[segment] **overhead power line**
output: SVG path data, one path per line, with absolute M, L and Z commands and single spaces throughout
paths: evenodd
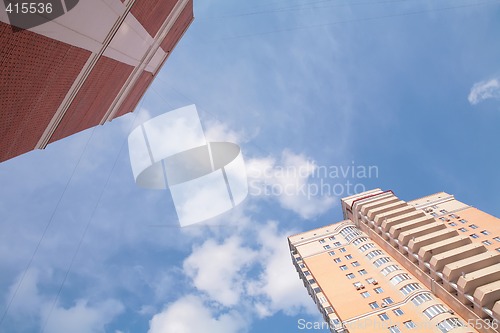
M 274 34 L 300 30 L 304 30 L 327 27 L 336 25 L 361 22 L 365 22 L 390 19 L 394 18 L 438 12 L 442 12 L 466 8 L 500 4 L 500 1 L 496 0 L 492 1 L 476 2 L 458 5 L 429 9 L 424 9 L 391 14 L 379 15 L 357 18 L 353 18 L 329 22 L 298 26 L 292 27 L 259 32 L 225 37 L 217 39 L 211 40 L 211 42 L 235 40 L 258 36 Z

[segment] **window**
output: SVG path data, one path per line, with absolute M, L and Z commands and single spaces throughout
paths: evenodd
M 492 244 L 493 243 L 488 240 L 486 240 L 482 242 L 484 245 L 488 245 L 487 246 Z
M 315 293 L 320 293 L 321 291 L 322 290 L 318 287 L 317 287 L 313 289 Z
M 348 260 L 353 258 L 351 254 L 349 254 L 344 257 Z
M 388 305 L 394 303 L 393 299 L 390 297 L 385 298 L 383 299 L 384 303 L 386 303 Z
M 476 234 L 471 234 L 470 237 L 476 239 L 480 237 Z
M 335 241 L 335 236 L 330 236 L 329 239 L 333 241 L 334 239 Z
M 500 248 L 496 248 L 496 251 L 500 252 Z
M 446 211 L 448 210 L 442 209 L 441 208 L 440 213 L 445 214 L 449 211 Z
M 329 314 L 333 313 L 333 309 L 330 305 L 329 307 L 326 307 L 325 310 L 327 314 Z
M 493 239 L 498 242 L 500 242 L 500 237 L 496 236 L 498 237 L 494 237 Z
M 383 293 L 383 289 L 380 287 L 378 287 L 373 290 L 378 294 Z
M 406 296 L 413 291 L 420 289 L 421 289 L 420 285 L 416 283 L 411 283 L 407 285 L 406 285 L 399 290 Z
M 394 333 L 401 333 L 401 332 L 398 326 L 396 325 L 388 327 L 389 331 L 389 332 Z
M 332 244 L 337 247 L 337 246 L 341 246 L 341 243 L 340 242 L 336 242 Z
M 404 326 L 410 329 L 416 328 L 416 326 L 414 322 L 410 320 L 408 321 L 407 321 L 402 324 L 406 325 Z
M 458 230 L 462 232 L 466 232 L 467 230 L 467 229 L 463 227 L 458 229 Z
M 339 250 L 342 254 L 342 252 L 346 252 L 346 249 L 344 248 L 339 248 Z
M 408 274 L 404 273 L 400 273 L 402 274 L 399 274 L 390 279 L 390 282 L 394 285 L 396 285 L 401 282 L 405 280 L 407 280 L 411 278 Z
M 461 219 L 458 221 L 464 224 L 466 224 L 468 221 L 464 219 Z
M 325 244 L 325 239 L 321 239 L 320 241 L 319 239 L 319 243 L 323 244 L 324 242 Z
M 301 268 L 305 268 L 305 265 L 304 264 L 300 264 L 299 267 Z
M 335 258 L 333 259 L 335 263 L 337 263 L 341 262 L 341 259 L 339 258 Z
M 382 251 L 380 250 L 375 250 L 373 251 L 372 251 L 367 254 L 366 255 L 367 258 L 371 260 L 373 258 L 377 256 L 382 254 Z
M 388 317 L 387 313 L 382 313 L 377 316 L 382 320 L 380 321 L 383 321 L 389 320 L 389 315 Z
M 449 223 L 450 226 L 454 226 L 458 225 L 454 222 Z
M 304 275 L 307 276 L 311 275 L 310 274 L 310 272 L 308 271 L 304 271 Z
M 348 269 L 346 265 L 343 265 L 339 267 L 342 271 L 347 270 Z
M 315 283 L 316 281 L 314 279 L 310 279 L 307 281 L 311 284 Z
M 359 262 L 355 261 L 351 263 L 353 267 L 356 267 L 360 266 Z
M 365 291 L 366 292 L 362 292 L 361 295 L 363 298 L 368 298 L 370 296 L 369 292 Z
M 412 303 L 413 301 L 414 305 L 418 306 L 425 302 L 432 300 L 432 298 L 430 295 L 430 293 L 423 293 L 418 295 L 413 298 L 412 299 Z
M 368 284 L 372 284 L 372 283 L 376 282 L 374 278 L 370 278 L 366 279 L 366 281 Z
M 404 314 L 403 310 L 399 309 L 401 308 L 397 308 L 393 310 L 393 312 L 396 316 L 400 316 Z
M 326 298 L 324 296 L 320 296 L 318 299 L 321 304 L 325 303 L 326 302 L 327 302 Z
M 449 216 L 452 218 L 458 218 L 460 217 L 454 214 L 450 214 Z
M 331 248 L 330 245 L 327 245 L 323 246 L 323 248 L 327 250 Z
M 334 251 L 330 251 L 329 254 L 331 256 L 335 255 L 335 252 Z
M 376 246 L 372 243 L 368 243 L 370 244 L 366 244 L 360 247 L 359 250 L 362 252 L 364 252 L 370 248 L 372 248 Z
M 362 236 L 361 232 L 356 228 L 352 226 L 350 226 L 342 229 L 340 232 L 345 238 L 347 242 L 349 242 L 354 239 L 358 237 Z
M 402 269 L 398 267 L 400 266 L 395 265 L 391 265 L 389 266 L 388 266 L 381 271 L 381 273 L 385 276 L 386 276 L 390 273 L 397 270 L 401 270 Z
M 371 302 L 373 303 L 369 303 L 369 305 L 371 309 L 375 309 L 379 308 L 379 306 L 377 302 Z
M 444 333 L 448 332 L 456 327 L 463 327 L 464 325 L 460 322 L 458 318 L 449 318 L 447 319 L 446 319 L 437 324 L 437 327 Z
M 351 279 L 355 278 L 355 275 L 353 273 L 350 273 L 345 276 L 349 279 Z
M 433 305 L 424 310 L 423 313 L 428 317 L 426 318 L 431 319 L 440 314 L 448 311 L 444 306 L 440 304 L 435 304 L 437 305 Z
M 360 270 L 357 272 L 361 275 L 363 275 L 367 274 L 367 271 L 364 269 Z
M 443 217 L 438 218 L 442 221 L 447 222 L 445 221 L 449 221 L 450 220 L 444 217 Z
M 374 264 L 377 268 L 384 264 L 385 263 L 389 262 L 392 260 L 388 257 L 383 257 L 378 259 L 373 262 Z
M 489 231 L 485 230 L 484 230 L 480 232 L 484 235 L 488 235 L 491 233 Z
M 363 242 L 365 242 L 369 239 L 365 237 L 361 237 L 353 241 L 353 244 L 356 246 Z
M 473 229 L 477 229 L 479 227 L 477 225 L 473 224 L 469 225 L 469 227 Z
M 352 284 L 354 285 L 354 287 L 358 288 L 362 286 L 362 283 L 360 282 L 356 282 Z
M 433 211 L 430 215 L 434 217 L 437 217 L 438 214 L 434 212 Z

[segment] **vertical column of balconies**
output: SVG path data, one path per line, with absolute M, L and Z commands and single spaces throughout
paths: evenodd
M 359 221 L 375 231 L 388 243 L 395 248 L 435 281 L 440 282 L 444 289 L 457 297 L 465 306 L 472 307 L 475 314 L 481 318 L 500 320 L 500 253 L 487 250 L 485 246 L 474 242 L 467 236 L 462 236 L 454 229 L 448 227 L 441 221 L 425 214 L 422 210 L 418 210 L 393 195 L 386 195 L 378 197 L 373 195 L 365 200 L 354 201 L 351 208 L 353 216 Z M 482 330 L 487 333 L 491 330 Z
M 340 235 L 339 230 L 342 231 L 346 224 L 352 225 L 350 221 L 348 222 L 337 224 L 335 228 L 326 234 L 318 235 L 304 239 L 298 242 L 292 242 L 289 237 L 289 246 L 293 264 L 309 294 L 317 306 L 318 309 L 322 315 L 325 322 L 328 326 L 331 333 L 350 333 L 344 326 L 333 306 L 314 277 L 314 273 L 310 271 L 298 248 L 302 245 L 312 242 L 316 242 L 322 239 L 335 239 L 334 235 Z M 331 248 L 324 247 L 320 252 L 309 253 L 309 256 L 319 254 L 324 251 L 327 252 L 331 249 L 341 246 L 338 241 L 333 243 Z M 306 275 L 308 271 L 310 275 Z

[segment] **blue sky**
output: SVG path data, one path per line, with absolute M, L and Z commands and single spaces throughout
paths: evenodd
M 42 151 L 34 151 L 0 164 L 0 332 L 180 332 L 299 332 L 297 319 L 321 320 L 294 271 L 287 250 L 286 235 L 342 220 L 338 197 L 348 193 L 347 180 L 361 189 L 388 188 L 407 201 L 442 190 L 463 201 L 499 217 L 500 107 L 500 3 L 496 1 L 327 1 L 195 1 L 195 19 L 134 113 L 55 143 Z M 236 209 L 208 222 L 212 225 L 179 228 L 169 191 L 144 190 L 136 186 L 131 172 L 126 141 L 131 129 L 149 118 L 192 103 L 197 105 L 208 138 L 240 143 L 244 155 L 251 184 L 265 184 L 277 190 L 291 184 L 293 189 L 323 182 L 345 192 L 252 194 Z M 368 177 L 316 177 L 314 170 L 375 166 L 378 172 Z M 284 166 L 308 171 L 304 177 L 280 173 Z

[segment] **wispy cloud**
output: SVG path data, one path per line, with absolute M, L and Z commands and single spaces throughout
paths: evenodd
M 41 327 L 44 332 L 57 333 L 63 332 L 92 333 L 103 332 L 106 326 L 125 310 L 124 306 L 120 301 L 110 298 L 104 298 L 96 302 L 91 302 L 87 299 L 82 298 L 77 300 L 70 306 L 65 306 L 53 303 L 54 295 L 45 291 L 40 286 L 42 273 L 35 269 L 31 269 L 27 271 L 23 286 L 18 290 L 18 296 L 13 304 L 12 312 L 15 314 L 9 318 L 20 331 L 33 331 L 35 327 Z M 17 288 L 18 280 L 10 288 L 10 295 Z
M 205 136 L 207 141 L 218 142 L 230 142 L 238 144 L 249 141 L 253 135 L 251 137 L 242 130 L 238 131 L 234 130 L 227 124 L 218 120 L 211 119 L 204 123 L 205 131 Z
M 329 210 L 335 203 L 335 198 L 316 190 L 316 186 L 312 192 L 311 177 L 317 168 L 316 162 L 311 158 L 303 154 L 298 154 L 286 148 L 278 158 L 271 156 L 264 158 L 256 158 L 252 159 L 247 162 L 247 170 L 249 178 L 249 191 L 251 195 L 262 197 L 276 198 L 282 207 L 294 212 L 304 219 L 310 219 L 318 216 Z
M 258 235 L 258 241 L 261 247 L 259 257 L 262 266 L 262 270 L 257 279 L 252 281 L 249 285 L 249 294 L 259 299 L 255 304 L 258 315 L 262 317 L 268 316 L 280 311 L 288 315 L 293 315 L 297 313 L 304 312 L 312 314 L 316 312 L 314 304 L 309 298 L 302 285 L 297 278 L 297 274 L 293 266 L 289 264 L 290 258 L 286 237 L 293 233 L 290 231 L 278 231 L 278 222 L 271 222 L 265 227 L 260 229 Z
M 224 333 L 242 333 L 247 331 L 245 318 L 239 314 L 233 311 L 221 314 L 217 316 L 212 308 L 206 305 L 201 297 L 193 295 L 188 295 L 183 297 L 171 304 L 162 312 L 154 316 L 150 321 L 150 328 L 147 333 L 177 332 L 182 333 L 213 332 Z
M 243 292 L 245 277 L 245 269 L 255 260 L 257 253 L 251 249 L 242 245 L 241 240 L 236 237 L 232 237 L 221 244 L 219 244 L 213 240 L 208 240 L 200 247 L 196 248 L 193 252 L 184 262 L 184 269 L 186 273 L 192 280 L 196 288 L 201 291 L 205 292 L 213 299 L 226 306 L 234 305 L 239 302 L 240 296 Z
M 493 78 L 495 79 L 486 80 L 475 83 L 471 89 L 468 97 L 468 101 L 473 105 L 475 105 L 485 100 L 490 99 L 500 99 L 500 78 Z
M 278 229 L 278 223 L 271 221 L 264 225 L 253 222 L 245 224 L 236 234 L 223 241 L 207 240 L 199 247 L 195 247 L 183 264 L 185 275 L 195 289 L 191 295 L 183 296 L 166 306 L 163 310 L 152 317 L 149 333 L 178 331 L 185 333 L 196 332 L 202 329 L 208 332 L 243 332 L 250 327 L 252 322 L 258 318 L 268 317 L 280 312 L 290 316 L 299 313 L 312 315 L 316 311 L 290 262 L 286 236 L 295 232 L 291 230 L 283 231 Z M 193 321 L 189 313 L 197 313 L 197 320 Z M 221 238 L 222 234 L 216 232 L 216 237 Z
M 47 322 L 45 331 L 52 333 L 74 332 L 77 333 L 96 333 L 105 331 L 105 325 L 114 320 L 116 316 L 123 312 L 124 308 L 123 304 L 117 300 L 109 299 L 90 306 L 87 300 L 78 300 L 74 306 L 66 308 L 57 306 L 52 312 L 50 317 Z M 48 306 L 44 309 L 48 310 Z
M 92 167 L 79 167 L 34 261 L 13 301 L 2 328 L 16 327 L 17 332 L 27 332 L 39 329 L 47 317 L 47 331 L 57 332 L 57 323 L 66 330 L 79 331 L 68 326 L 73 322 L 87 332 L 99 332 L 108 327 L 123 329 L 121 313 L 136 313 L 141 319 L 152 318 L 150 329 L 168 331 L 173 317 L 179 317 L 177 324 L 187 326 L 186 332 L 198 328 L 191 317 L 185 320 L 177 315 L 179 309 L 192 308 L 202 310 L 207 326 L 218 332 L 243 332 L 252 320 L 282 312 L 288 314 L 308 311 L 313 305 L 295 272 L 289 258 L 286 235 L 296 232 L 279 230 L 279 223 L 265 223 L 270 219 L 265 215 L 260 217 L 262 198 L 247 200 L 246 204 L 221 217 L 226 228 L 211 227 L 180 230 L 169 224 L 170 228 L 151 228 L 151 224 L 165 225 L 176 218 L 165 207 L 165 199 L 156 192 L 137 190 L 130 171 L 127 154 L 121 155 L 86 235 L 82 248 L 54 309 L 49 311 L 55 296 L 52 292 L 61 286 L 61 280 L 91 210 L 102 185 L 102 178 L 110 172 L 110 158 L 118 155 L 119 145 L 115 145 L 115 151 L 102 156 L 102 150 L 88 149 L 85 160 L 92 161 Z M 0 247 L 5 250 L 0 256 L 5 280 L 4 293 L 0 294 L 4 306 L 11 300 L 27 261 L 40 238 L 41 229 L 49 217 L 45 216 L 56 203 L 35 205 L 29 210 L 16 209 L 14 216 L 9 208 L 24 200 L 25 193 L 29 193 L 31 185 L 22 183 L 22 179 L 50 171 L 53 164 L 48 162 L 51 156 L 40 155 L 39 169 L 30 169 L 23 173 L 13 173 L 10 195 L 3 202 L 2 212 L 10 212 L 10 219 L 5 221 L 3 232 L 19 237 L 7 237 Z M 297 178 L 287 175 L 272 177 L 273 184 L 305 184 L 315 165 L 313 158 L 288 150 L 255 159 L 265 167 L 276 168 L 287 165 L 305 168 L 305 176 Z M 313 216 L 304 207 L 316 213 L 324 212 L 319 198 L 300 204 L 303 197 L 287 198 L 276 198 L 282 207 L 305 216 Z M 245 133 L 233 130 L 223 122 L 210 122 L 206 129 L 211 139 L 244 142 L 249 138 Z M 124 142 L 123 124 L 118 121 L 108 125 L 114 131 L 96 132 L 104 142 Z M 165 265 L 149 254 L 175 251 L 179 255 L 178 259 Z M 57 173 L 38 180 L 40 190 L 55 191 L 53 183 Z M 37 218 L 43 220 L 43 225 L 32 228 L 31 222 Z M 131 295 L 126 304 L 119 302 L 127 295 Z M 191 248 L 192 240 L 199 240 L 199 245 Z M 242 324 L 240 316 L 251 317 Z M 164 311 L 159 311 L 165 303 L 170 304 Z M 187 294 L 198 295 L 186 299 Z M 162 318 L 167 318 L 168 324 L 163 323 Z M 64 151 L 64 145 L 56 149 Z

